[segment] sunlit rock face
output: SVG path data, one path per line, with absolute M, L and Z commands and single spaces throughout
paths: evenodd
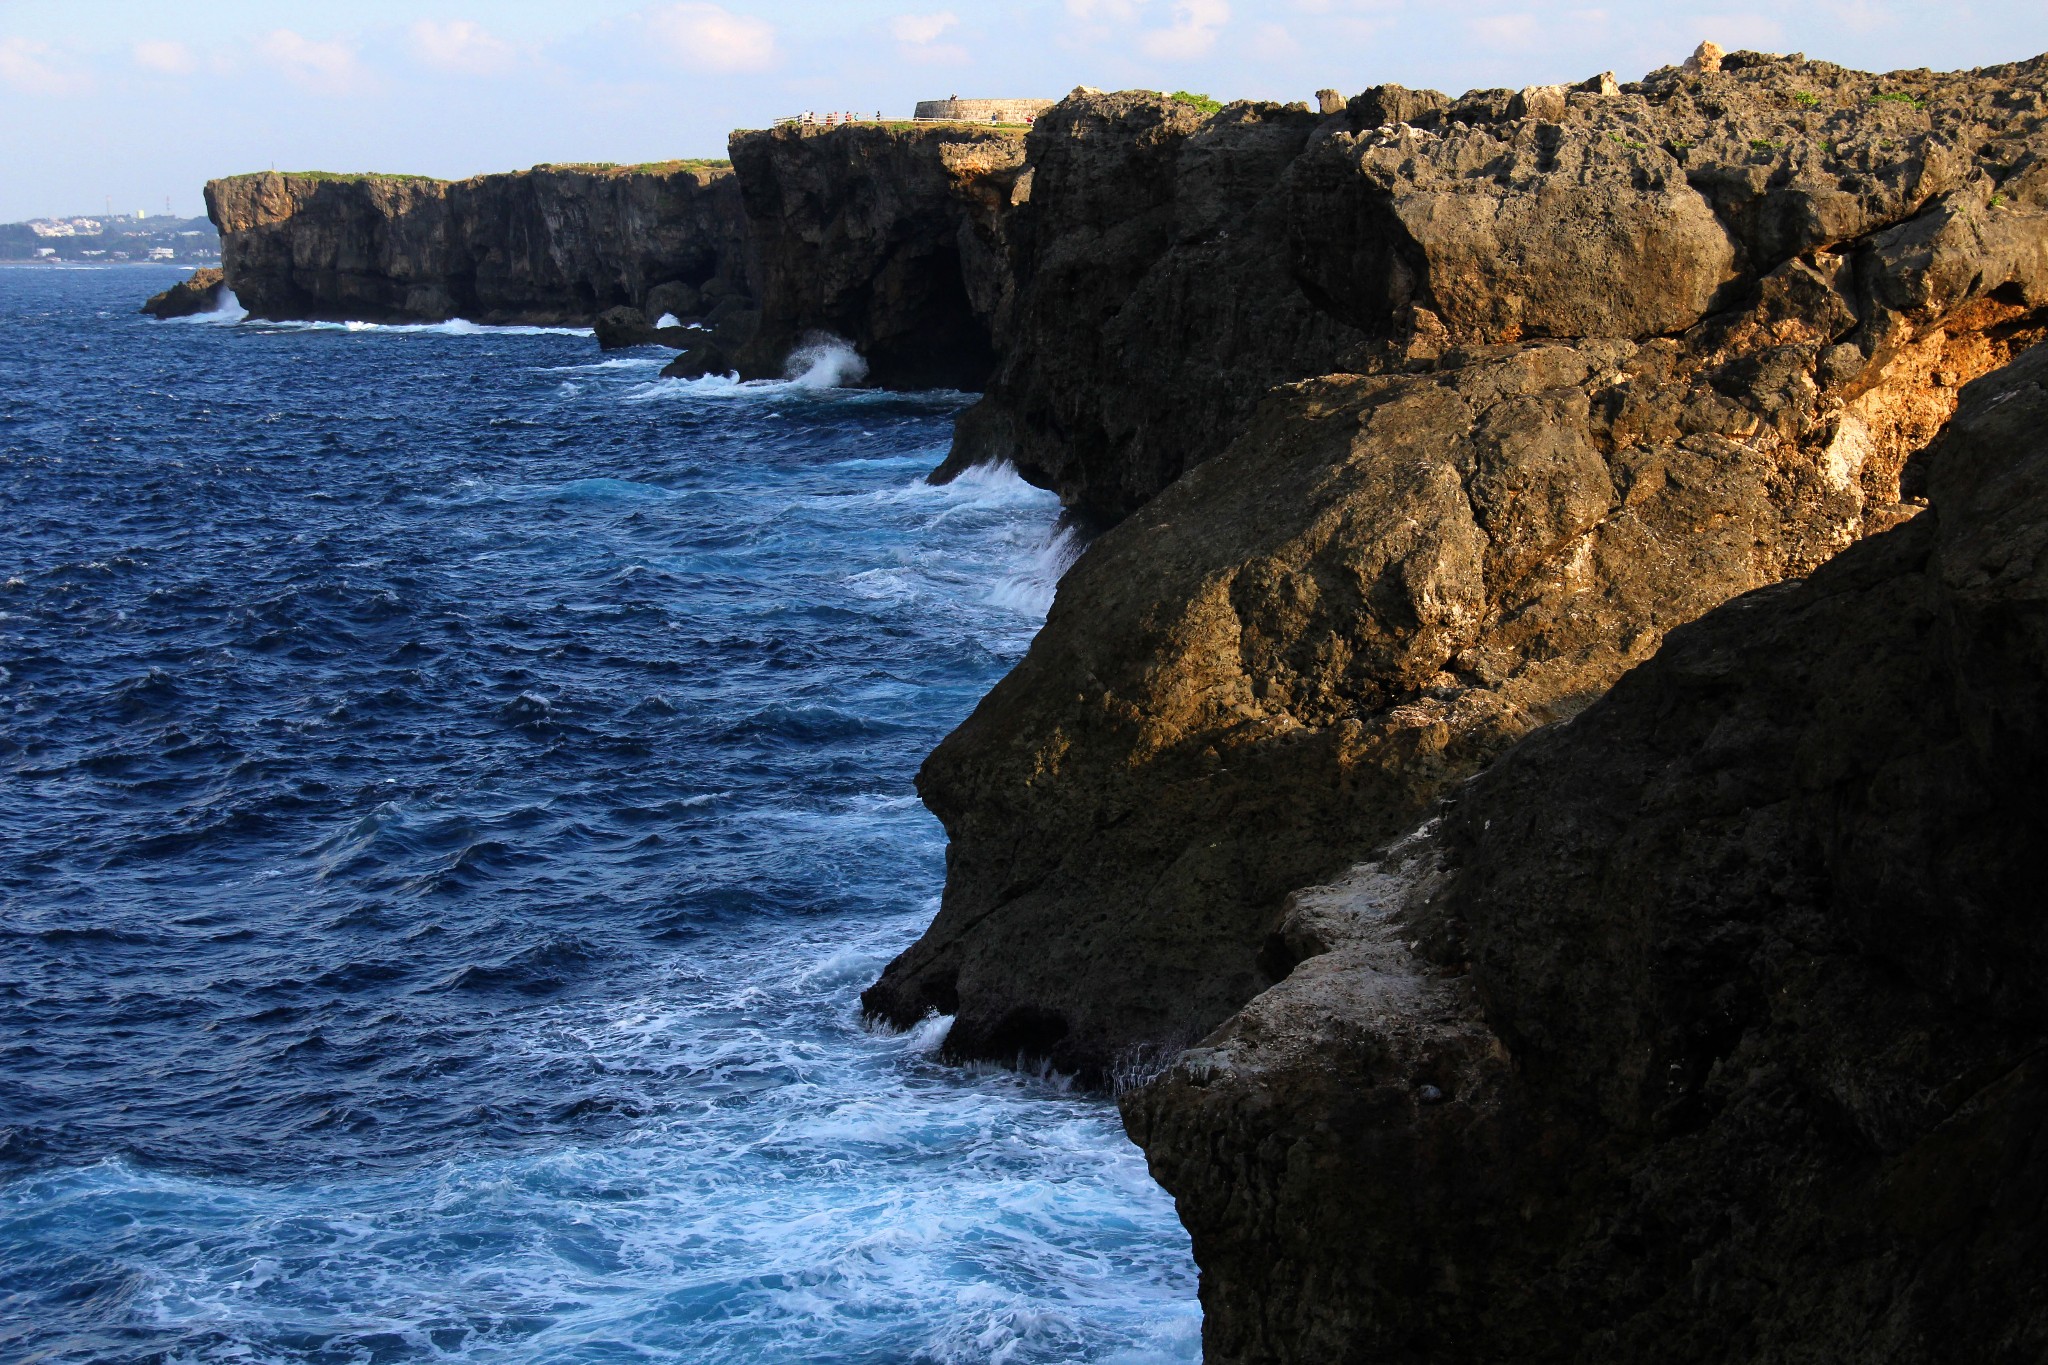
M 1580 717 L 1532 736 L 1467 785 L 1421 835 L 1291 902 L 1280 936 L 1300 965 L 1124 1105 L 1127 1121 L 1178 1202 L 1202 1265 L 1208 1360 L 1487 1361 L 2028 1360 L 2048 1352 L 2048 1241 L 2037 1212 L 2048 1195 L 2047 932 L 2036 887 L 2048 796 L 2048 350 L 2037 350 L 1970 387 L 1955 422 L 1916 461 L 1932 510 L 1852 547 L 1805 579 L 1748 594 L 1683 627 Z
M 1901 470 L 1953 413 L 1958 387 L 2026 350 L 2048 328 L 2047 62 L 1912 80 L 1736 52 L 1715 72 L 1664 71 L 1632 86 L 1443 96 L 1383 87 L 1326 116 L 1275 106 L 1234 106 L 1212 117 L 1160 96 L 1076 94 L 1029 135 L 1031 192 L 1007 223 L 1015 275 L 996 332 L 1004 363 L 955 442 L 1013 456 L 1080 510 L 1122 520 L 1078 562 L 1031 652 L 924 765 L 919 788 L 951 835 L 947 892 L 937 920 L 866 995 L 869 1009 L 897 1022 L 948 1012 L 956 1056 L 1037 1057 L 1101 1081 L 1192 1044 L 1289 971 L 1283 901 L 1411 828 L 1439 797 L 1538 726 L 1574 715 L 1658 649 L 1666 633 L 1742 593 L 1803 574 L 1925 505 Z

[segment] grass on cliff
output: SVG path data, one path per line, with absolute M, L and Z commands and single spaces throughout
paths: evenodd
M 535 166 L 533 170 L 574 171 L 625 174 L 645 173 L 654 174 L 682 171 L 726 169 L 731 166 L 730 160 L 706 158 L 681 158 L 672 160 L 638 163 L 588 162 L 566 163 L 545 163 Z
M 1205 93 L 1190 92 L 1185 90 L 1177 90 L 1168 97 L 1174 100 L 1191 105 L 1206 114 L 1212 115 L 1221 111 L 1224 106 L 1222 102 Z
M 532 170 L 575 171 L 616 174 L 652 173 L 656 174 L 683 171 L 728 169 L 731 163 L 726 160 L 702 158 L 684 158 L 665 161 L 630 164 L 605 162 L 567 163 L 543 163 Z M 443 178 L 416 174 L 377 172 L 340 172 L 310 170 L 248 172 L 221 178 L 225 180 L 239 180 L 272 174 L 313 181 L 336 181 L 388 180 L 447 183 Z M 513 171 L 496 174 L 521 174 L 525 172 Z
M 272 171 L 249 172 L 223 177 L 224 180 L 238 180 L 273 174 L 299 179 L 306 179 L 318 181 L 351 181 L 377 179 L 446 183 L 441 178 L 407 173 L 368 172 L 336 172 L 317 170 L 291 171 Z

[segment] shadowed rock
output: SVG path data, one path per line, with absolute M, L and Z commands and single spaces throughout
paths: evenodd
M 1034 131 L 1033 225 L 1020 213 L 1014 238 L 1071 282 L 1054 296 L 1105 301 L 1139 238 L 1162 244 L 1110 318 L 1014 352 L 983 406 L 1064 432 L 1070 457 L 1135 498 L 1144 440 L 1184 429 L 1177 402 L 1202 410 L 1207 431 L 1233 425 L 1181 383 L 1252 339 L 1240 290 L 1266 279 L 1279 315 L 1308 319 L 1303 279 L 1357 323 L 1347 369 L 1272 391 L 1222 453 L 1196 463 L 1090 548 L 1070 574 L 1032 651 L 925 764 L 919 788 L 952 839 L 941 913 L 864 997 L 868 1009 L 898 1023 L 950 1012 L 955 1056 L 1041 1056 L 1096 1080 L 1197 1039 L 1293 965 L 1280 932 L 1283 900 L 1413 825 L 1436 797 L 1535 727 L 1574 714 L 1656 650 L 1665 633 L 1743 592 L 1812 570 L 1864 535 L 1896 525 L 1917 507 L 1900 469 L 1953 412 L 1957 387 L 2038 341 L 2048 327 L 2048 187 L 2041 63 L 1945 78 L 1863 77 L 1819 64 L 1732 54 L 1718 76 L 1664 72 L 1619 97 L 1572 91 L 1569 135 L 1547 146 L 1539 126 L 1480 123 L 1492 96 L 1437 111 L 1441 133 L 1323 130 L 1307 151 L 1284 152 L 1306 115 L 1236 106 L 1205 126 L 1170 101 L 1134 96 L 1070 98 Z M 1226 252 L 1273 199 L 1262 189 L 1205 244 L 1174 236 L 1190 207 L 1173 189 L 1194 168 L 1229 183 L 1314 189 L 1331 208 L 1292 223 L 1293 267 L 1174 273 Z M 1612 119 L 1709 117 L 1722 141 L 1812 116 L 1810 156 L 1842 160 L 1824 187 L 1781 156 L 1753 184 L 1737 160 L 1696 161 L 1611 140 Z M 1895 88 L 1906 97 L 1814 111 L 1788 93 L 1811 86 L 1830 99 Z M 1162 361 L 1147 384 L 1102 345 L 1120 336 Z M 1258 177 L 1230 178 L 1254 133 L 1278 147 Z M 1045 306 L 1045 273 L 1018 276 L 1016 317 Z M 1532 338 L 1551 318 L 1610 333 Z M 1114 411 L 1128 442 L 1095 441 Z M 1598 241 L 1626 267 L 1595 272 Z M 1051 220 L 1074 226 L 1033 246 Z
M 590 325 L 609 306 L 644 307 L 652 291 L 670 282 L 747 292 L 739 191 L 728 166 L 683 162 L 645 167 L 543 167 L 452 182 L 409 176 L 257 173 L 208 182 L 208 213 L 221 232 L 227 282 L 253 316 L 280 319 L 438 321 L 459 317 L 479 322 Z
M 1933 510 L 1850 549 L 1806 579 L 1753 592 L 1684 627 L 1579 718 L 1532 736 L 1459 791 L 1438 824 L 1329 886 L 1296 895 L 1279 934 L 1299 966 L 1155 1081 L 1125 1097 L 1126 1120 L 1177 1201 L 1202 1266 L 1206 1360 L 1724 1362 L 1787 1359 L 2019 1362 L 2048 1353 L 2048 1069 L 2048 927 L 2035 884 L 2048 807 L 2048 352 L 2039 349 L 1971 387 L 1953 424 L 1921 458 Z
M 191 276 L 150 297 L 138 310 L 161 319 L 182 317 L 211 312 L 219 308 L 224 284 L 224 272 L 217 268 L 203 268 L 193 272 Z
M 852 344 L 869 366 L 870 381 L 884 387 L 980 389 L 995 361 L 990 329 L 1005 288 L 1000 228 L 1024 166 L 1024 135 L 1012 129 L 858 124 L 829 129 L 790 127 L 734 134 L 729 149 L 742 187 L 761 302 L 759 331 L 729 351 L 729 362 L 747 377 L 778 376 L 792 350 L 811 332 L 829 332 Z

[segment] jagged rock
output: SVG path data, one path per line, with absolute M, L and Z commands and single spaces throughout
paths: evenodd
M 609 350 L 656 343 L 656 330 L 646 317 L 643 309 L 629 306 L 618 306 L 601 312 L 593 322 L 593 330 L 602 350 Z
M 691 319 L 699 316 L 703 309 L 704 294 L 690 285 L 679 281 L 671 281 L 649 289 L 642 308 L 643 317 L 651 323 L 670 313 L 681 319 Z
M 1195 1237 L 1209 1361 L 1666 1362 L 1735 1365 L 1758 1360 L 2023 1361 L 2048 1355 L 2048 992 L 2048 931 L 2034 886 L 2048 821 L 2048 348 L 1972 385 L 1949 430 L 1919 459 L 1933 510 L 1851 548 L 1804 580 L 1753 592 L 1684 627 L 1580 717 L 1532 736 L 1459 791 L 1439 823 L 1336 883 L 1295 897 L 1280 936 L 1300 965 L 1158 1079 L 1124 1097 L 1126 1119 Z
M 594 321 L 593 329 L 602 351 L 649 345 L 663 345 L 679 350 L 689 350 L 707 335 L 703 329 L 681 325 L 655 326 L 647 320 L 644 308 L 623 305 L 603 311 Z
M 1271 106 L 1235 105 L 1208 119 L 1188 105 L 1145 93 L 1075 94 L 1040 118 L 1027 143 L 1032 192 L 1004 225 L 1013 300 L 996 315 L 998 367 L 983 401 L 964 418 L 939 479 L 986 459 L 1007 459 L 1093 520 L 1113 523 L 1234 438 L 1270 387 L 1320 374 L 1373 367 L 1372 356 L 1432 344 L 1438 326 L 1455 342 L 1496 343 L 1531 337 L 1673 335 L 1712 312 L 1742 307 L 1772 272 L 1797 257 L 1865 248 L 1876 234 L 1933 211 L 2002 226 L 2015 250 L 2042 240 L 2043 60 L 1972 72 L 1872 75 L 1807 60 L 1736 52 L 1717 70 L 1666 69 L 1624 87 L 1604 73 L 1571 89 L 1470 91 L 1458 98 L 1384 85 L 1350 100 L 1342 119 Z
M 756 253 L 761 317 L 757 333 L 737 353 L 738 368 L 750 376 L 779 375 L 791 350 L 811 331 L 828 331 L 852 343 L 869 365 L 871 381 L 887 387 L 980 389 L 994 363 L 990 326 L 1007 285 L 1000 228 L 1024 168 L 1024 135 L 1017 130 L 952 125 L 912 128 L 859 124 L 825 130 L 791 127 L 734 134 L 729 149 L 739 176 Z
M 1098 1079 L 1134 1053 L 1177 1049 L 1214 1025 L 1287 966 L 1269 947 L 1282 897 L 1410 825 L 1434 797 L 1534 726 L 1571 713 L 1652 652 L 1665 631 L 1752 587 L 1808 571 L 1854 539 L 1903 517 L 1897 482 L 1905 455 L 1934 432 L 1953 399 L 1940 377 L 1978 374 L 2043 335 L 2048 313 L 1993 299 L 1925 335 L 1878 376 L 1829 379 L 1823 364 L 1854 317 L 1834 294 L 1789 319 L 1778 301 L 1821 286 L 1796 273 L 1754 312 L 1674 341 L 1549 344 L 1455 356 L 1429 375 L 1328 376 L 1277 395 L 1230 451 L 1198 467 L 1093 546 L 1070 573 L 1032 651 L 927 762 L 918 785 L 953 840 L 941 915 L 865 997 L 871 1009 L 904 1023 L 933 1008 L 957 1016 L 948 1044 L 958 1055 L 1012 1058 L 1021 1050 Z
M 1232 247 L 1159 246 L 1177 182 L 1198 164 L 1246 191 L 1186 200 L 1254 210 L 1219 220 L 1253 238 L 1275 176 L 1336 206 L 1298 219 L 1297 278 L 1367 331 L 1405 315 L 1405 348 L 1353 348 L 1362 377 L 1329 376 L 1274 404 L 1210 474 L 1185 476 L 1078 565 L 1032 653 L 928 763 L 920 787 L 954 839 L 944 908 L 929 932 L 868 993 L 869 1008 L 902 1021 L 934 1008 L 959 1014 L 949 1044 L 962 1056 L 1037 1052 L 1099 1078 L 1133 1050 L 1177 1047 L 1213 1025 L 1287 964 L 1266 953 L 1282 897 L 1409 822 L 1436 793 L 1527 730 L 1594 697 L 1673 625 L 1751 587 L 1808 570 L 1860 535 L 1898 519 L 1898 468 L 1952 410 L 1954 387 L 2037 339 L 2048 294 L 2038 173 L 2040 61 L 1950 82 L 1951 111 L 2020 110 L 1970 154 L 2005 171 L 1999 183 L 1901 142 L 1900 176 L 1872 178 L 1833 220 L 1869 230 L 1863 238 L 1775 259 L 1789 214 L 1723 195 L 1724 214 L 1600 132 L 1602 118 L 1651 108 L 1641 93 L 1571 107 L 1592 128 L 1553 141 L 1554 172 L 1512 170 L 1524 153 L 1490 129 L 1328 135 L 1298 154 L 1271 128 L 1260 178 L 1246 173 L 1245 132 L 1268 121 L 1246 107 L 1190 134 L 1171 105 L 1123 95 L 1055 109 L 1033 169 L 1038 211 L 1105 227 L 1061 232 L 1069 283 L 1019 276 L 1019 327 L 1042 298 L 1108 297 L 1114 270 L 1140 273 L 1124 306 L 1190 353 L 1194 316 L 1240 321 L 1228 292 L 1258 269 L 1203 271 L 1206 294 L 1177 274 Z M 1089 413 L 1116 412 L 1133 439 L 1189 362 L 1118 376 L 1100 340 L 1122 341 L 1112 322 L 1022 364 L 1046 406 L 1029 424 L 1066 433 L 1072 460 L 1089 458 Z M 1720 99 L 1824 77 L 1855 90 L 1850 72 L 1744 55 L 1732 75 L 1661 79 L 1668 109 L 1719 81 Z M 1130 499 L 1165 471 L 1126 448 L 1083 476 Z M 1608 336 L 1503 356 L 1478 346 L 1566 321 L 1561 331 Z M 1545 175 L 1596 187 L 1600 213 L 1557 193 Z M 1884 100 L 1862 115 L 1887 128 L 1906 105 Z M 1590 221 L 1615 230 L 1600 248 L 1573 238 Z M 1277 316 L 1300 293 L 1267 275 Z M 988 406 L 1017 408 L 1008 367 Z M 1420 254 L 1357 258 L 1392 239 Z M 1762 185 L 1761 196 L 1802 194 L 1796 178 Z M 1384 217 L 1361 233 L 1346 202 Z M 1212 391 L 1205 426 L 1230 426 Z
M 1287 212 L 1278 184 L 1323 120 L 1298 106 L 1234 104 L 1212 118 L 1191 104 L 1147 91 L 1071 97 L 1040 117 L 1029 134 L 1030 193 L 1007 220 L 1014 299 L 997 317 L 1001 363 L 983 401 L 962 418 L 940 480 L 987 459 L 1009 459 L 1032 481 L 1060 489 L 1070 506 L 1104 521 L 1123 516 L 1177 476 L 1191 456 L 1220 448 L 1272 385 L 1329 370 L 1360 335 L 1301 294 L 1286 260 Z
M 738 187 L 726 166 L 687 162 L 635 168 L 549 166 L 452 182 L 407 176 L 256 173 L 208 182 L 208 213 L 221 232 L 227 283 L 254 317 L 434 322 L 458 316 L 474 321 L 589 325 L 606 307 L 642 305 L 652 289 L 675 280 L 698 287 L 716 278 L 745 290 L 745 257 Z
M 1127 94 L 1055 109 L 1018 241 L 1059 221 L 1058 246 L 1018 281 L 1016 334 L 1041 338 L 992 385 L 986 409 L 1065 436 L 1076 477 L 1130 500 L 1167 467 L 1138 454 L 1170 398 L 1201 409 L 1203 429 L 1231 427 L 1228 402 L 1183 386 L 1247 334 L 1246 280 L 1267 282 L 1268 362 L 1339 309 L 1367 331 L 1399 318 L 1401 331 L 1346 352 L 1352 367 L 1275 394 L 1229 448 L 1179 476 L 1082 556 L 1030 653 L 926 763 L 919 788 L 952 839 L 941 914 L 864 997 L 870 1010 L 901 1023 L 935 1010 L 957 1015 L 947 1044 L 957 1056 L 1041 1056 L 1092 1079 L 1198 1038 L 1292 965 L 1275 940 L 1287 892 L 1324 877 L 1412 823 L 1435 797 L 1536 726 L 1572 714 L 1655 650 L 1664 632 L 1751 588 L 1808 572 L 1860 537 L 1911 515 L 1898 483 L 1902 464 L 1953 412 L 1956 388 L 2039 340 L 2048 322 L 2039 191 L 2042 61 L 1952 80 L 1942 127 L 1971 126 L 1967 163 L 1901 137 L 1898 176 L 1858 184 L 1832 219 L 1864 234 L 1813 248 L 1814 222 L 1729 195 L 1720 211 L 1640 150 L 1608 141 L 1601 119 L 1647 116 L 1649 96 L 1574 94 L 1552 173 L 1535 169 L 1535 127 L 1326 135 L 1298 153 L 1317 119 L 1241 106 L 1190 132 L 1170 105 Z M 1839 68 L 1737 56 L 1719 77 L 1660 76 L 1665 108 L 1711 95 L 1729 105 L 1821 77 L 1865 89 Z M 1300 255 L 1286 277 L 1256 245 L 1280 175 L 1333 207 L 1293 220 Z M 1120 312 L 1077 335 L 1035 308 L 1120 297 Z M 1170 226 L 1195 203 L 1217 208 L 1212 235 Z M 1860 115 L 1885 128 L 1924 113 L 1887 100 Z M 1820 190 L 1796 176 L 1758 183 L 1763 201 Z M 1243 193 L 1175 194 L 1196 169 Z M 1114 353 L 1125 344 L 1158 365 L 1146 376 Z M 1357 255 L 1397 239 L 1413 246 L 1362 264 Z M 1307 277 L 1324 306 L 1311 311 L 1295 283 Z
M 225 279 L 224 272 L 217 268 L 203 268 L 195 271 L 189 277 L 150 297 L 138 310 L 162 319 L 188 316 L 215 311 L 219 307 Z
M 1684 71 L 1695 74 L 1713 74 L 1721 71 L 1725 52 L 1719 45 L 1709 40 L 1701 42 L 1684 64 Z

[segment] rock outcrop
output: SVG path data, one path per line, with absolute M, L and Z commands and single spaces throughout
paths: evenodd
M 1930 252 L 1949 262 L 1895 273 L 1892 285 L 1935 305 L 1969 283 L 1947 272 L 1982 257 L 2004 274 L 2035 268 L 2008 258 L 2038 251 L 2041 62 L 1969 72 L 1872 75 L 1817 62 L 1736 52 L 1712 69 L 1666 69 L 1625 87 L 1601 76 L 1575 86 L 1444 94 L 1378 86 L 1325 116 L 1301 106 L 1235 104 L 1214 116 L 1160 95 L 1078 93 L 1041 117 L 1028 138 L 1029 186 L 1005 231 L 1014 299 L 998 321 L 999 366 L 982 403 L 965 417 L 942 477 L 985 459 L 1006 458 L 1079 510 L 1113 522 L 1232 441 L 1274 384 L 1371 367 L 1374 354 L 1543 337 L 1670 337 L 1749 299 L 1780 266 L 1824 252 L 1860 278 L 1866 253 Z M 1877 239 L 1911 220 L 1920 226 L 1898 238 Z
M 1195 1237 L 1209 1361 L 1465 1362 L 2038 1361 L 2048 1350 L 2048 928 L 2035 887 L 2048 814 L 2048 348 L 1970 386 L 1955 422 L 1913 465 L 1932 510 L 1850 548 L 1806 578 L 1748 594 L 1683 627 L 1578 718 L 1532 736 L 1467 785 L 1424 832 L 1331 885 L 1296 895 L 1280 932 L 1299 966 L 1163 1075 L 1124 1097 L 1126 1119 Z
M 1017 191 L 1024 160 L 1024 134 L 1012 129 L 855 124 L 829 129 L 793 126 L 734 134 L 730 146 L 753 245 L 761 315 L 759 331 L 736 348 L 712 345 L 702 357 L 685 356 L 675 370 L 684 374 L 731 366 L 748 376 L 778 375 L 789 354 L 812 332 L 829 332 L 852 344 L 868 365 L 870 382 L 886 387 L 980 389 L 993 366 L 992 321 L 1008 285 L 1001 223 Z
M 480 322 L 590 325 L 607 307 L 632 306 L 657 319 L 680 293 L 690 301 L 748 295 L 744 234 L 737 182 L 722 163 L 678 162 L 639 167 L 544 167 L 453 182 L 406 176 L 257 173 L 208 182 L 208 213 L 220 231 L 227 284 L 253 316 L 276 319 L 435 321 L 458 317 Z
M 1080 507 L 1129 515 L 1073 568 L 1032 651 L 925 764 L 919 787 L 952 838 L 939 918 L 864 997 L 869 1010 L 898 1022 L 950 1012 L 955 1056 L 1041 1057 L 1097 1080 L 1190 1044 L 1292 968 L 1282 901 L 1413 825 L 1435 798 L 1538 726 L 1571 716 L 1656 651 L 1667 632 L 1743 592 L 1801 574 L 1916 510 L 1900 469 L 1953 412 L 1956 388 L 2037 342 L 2048 328 L 2048 61 L 1951 76 L 1865 76 L 1816 63 L 1732 53 L 1719 73 L 1662 72 L 1626 90 L 1479 92 L 1457 100 L 1382 87 L 1321 122 L 1291 110 L 1235 106 L 1208 124 L 1152 96 L 1078 97 L 1033 130 L 1030 200 L 1012 219 L 1006 361 L 962 441 L 1001 431 L 1023 457 L 1067 443 L 1032 466 Z M 1202 428 L 1234 439 L 1172 477 L 1167 445 L 1146 445 L 1204 401 Z M 1196 203 L 1242 206 L 1195 231 L 1177 184 L 1196 170 L 1245 194 L 1204 193 Z M 1342 350 L 1332 372 L 1258 395 L 1275 353 L 1308 365 L 1322 347 Z M 1242 398 L 1197 397 L 1204 366 L 1220 375 L 1257 351 Z M 1294 294 L 1260 311 L 1236 292 L 1259 282 Z M 1091 337 L 1128 343 L 1153 361 L 1128 364 Z
M 1058 489 L 1070 508 L 1104 524 L 1126 515 L 1240 430 L 1260 397 L 1277 384 L 1331 371 L 1366 338 L 1358 329 L 1307 298 L 1295 280 L 1286 249 L 1290 228 L 1285 176 L 1323 125 L 1305 106 L 1236 103 L 1213 117 L 1196 105 L 1149 92 L 1076 93 L 1040 117 L 1027 138 L 1029 172 L 1004 231 L 1011 298 L 997 313 L 997 345 L 1002 357 L 983 401 L 964 415 L 940 480 L 988 460 L 1010 460 L 1031 481 Z
M 225 279 L 224 272 L 217 268 L 203 268 L 193 272 L 189 277 L 150 297 L 138 311 L 163 319 L 190 316 L 214 311 L 221 303 Z

